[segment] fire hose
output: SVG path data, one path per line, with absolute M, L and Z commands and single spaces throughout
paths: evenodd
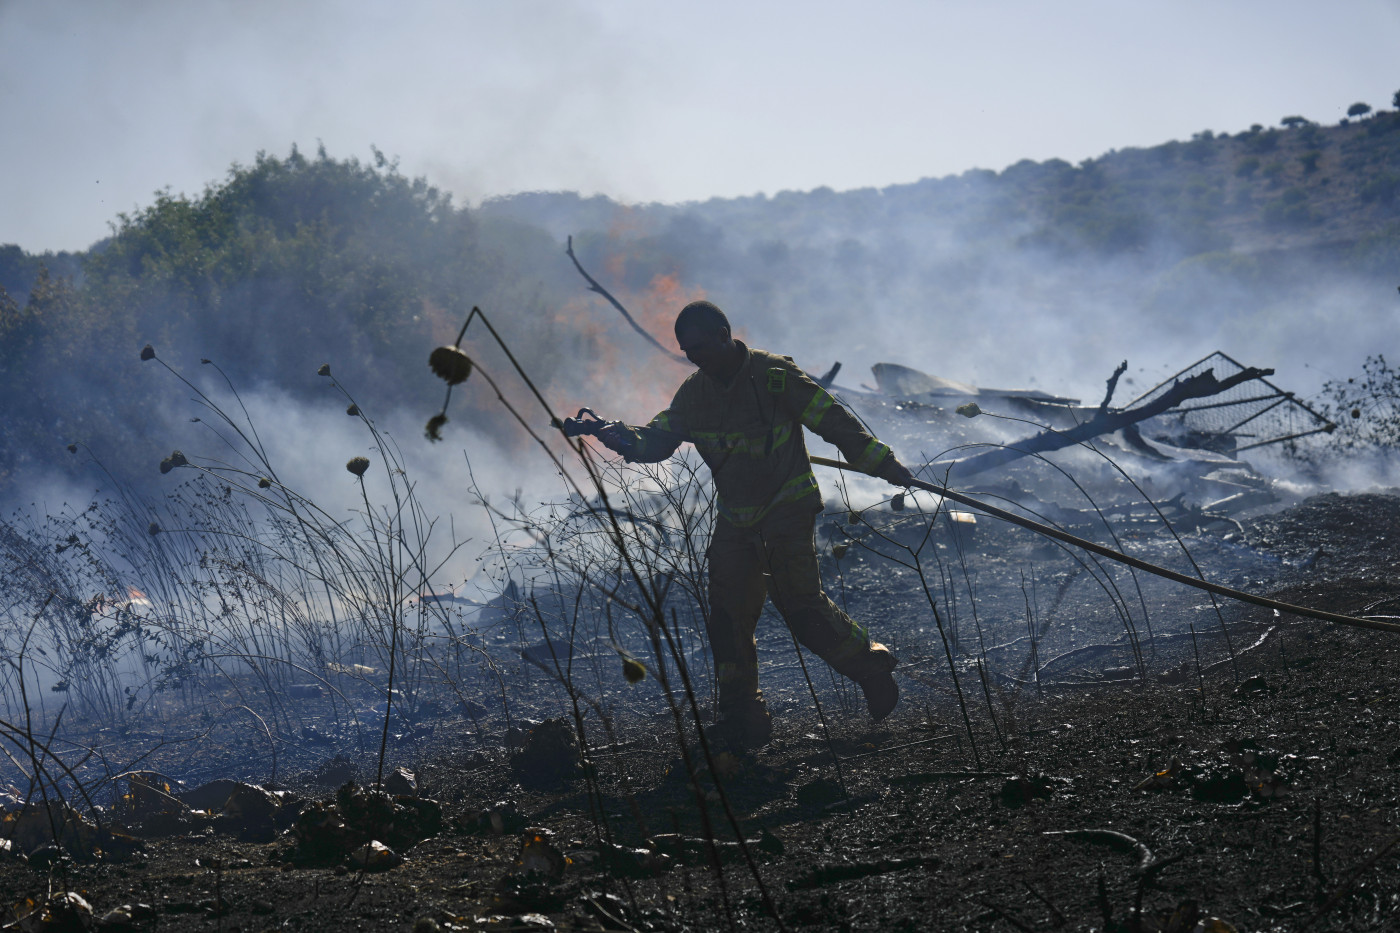
M 1048 537 L 1157 576 L 1235 600 L 1290 614 L 1346 625 L 1400 634 L 1400 624 L 1345 615 L 1288 603 L 1236 589 L 1169 569 L 989 504 L 981 500 L 934 483 L 915 479 L 910 487 L 923 490 Z M 602 428 L 615 423 L 604 420 L 589 408 L 583 408 L 575 418 L 564 419 L 559 425 L 567 436 L 596 435 Z M 816 456 L 809 456 L 812 464 L 871 475 L 847 462 Z
M 1192 587 L 1242 602 L 1296 615 L 1351 626 L 1400 633 L 1400 624 L 1345 615 L 1296 605 L 1260 596 L 1171 570 L 1111 548 L 997 507 L 965 494 L 931 482 L 915 480 L 910 486 L 929 492 L 1029 530 L 1137 569 Z M 812 464 L 855 472 L 865 472 L 846 462 L 811 455 Z

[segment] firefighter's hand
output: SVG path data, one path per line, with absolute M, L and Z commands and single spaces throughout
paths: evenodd
M 880 478 L 884 479 L 891 484 L 900 487 L 909 487 L 915 482 L 915 478 L 909 469 L 905 466 L 891 453 L 881 465 L 876 474 Z
M 635 445 L 635 436 L 622 422 L 612 422 L 599 429 L 596 435 L 602 443 L 612 451 L 622 454 L 629 452 Z

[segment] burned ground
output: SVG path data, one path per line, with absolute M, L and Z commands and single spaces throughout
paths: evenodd
M 864 535 L 899 518 L 889 514 L 833 517 L 822 539 L 863 538 L 827 570 L 833 593 L 901 651 L 903 703 L 889 720 L 873 727 L 817 661 L 803 669 L 779 625 L 763 623 L 764 684 L 777 719 L 773 744 L 749 760 L 705 759 L 686 723 L 683 747 L 673 716 L 651 684 L 628 685 L 610 652 L 579 660 L 601 672 L 578 689 L 612 715 L 610 737 L 590 702 L 579 702 L 588 763 L 550 775 L 518 754 L 522 718 L 564 717 L 563 747 L 575 730 L 569 694 L 536 665 L 508 672 L 515 733 L 495 711 L 445 709 L 391 730 L 389 763 L 415 771 L 418 796 L 441 804 L 441 829 L 428 820 L 397 846 L 402 864 L 362 874 L 344 862 L 361 838 L 341 836 L 342 849 L 313 852 L 279 831 L 294 811 L 257 826 L 235 814 L 188 817 L 132 850 L 112 842 L 101 859 L 70 861 L 54 852 L 0 859 L 4 908 L 21 912 L 55 892 L 77 892 L 112 929 L 868 929 L 1096 929 L 1193 930 L 1391 929 L 1400 913 L 1400 699 L 1397 636 L 1225 604 L 1222 625 L 1203 593 L 1146 582 L 1139 597 L 1121 574 L 1122 601 L 1147 610 L 1129 627 L 1087 571 L 1026 533 L 981 522 L 971 539 L 942 538 L 931 577 L 942 614 L 935 620 L 914 572 L 863 552 Z M 1314 497 L 1291 509 L 1186 536 L 1206 574 L 1299 604 L 1369 617 L 1400 616 L 1398 496 L 1377 494 Z M 153 753 L 138 766 L 200 783 L 218 777 L 265 782 L 274 775 L 304 801 L 355 808 L 346 780 L 372 781 L 376 748 L 346 744 L 333 721 L 303 702 L 303 732 L 292 737 L 242 725 L 214 728 L 196 752 L 136 729 L 87 737 L 98 755 L 147 743 Z M 957 657 L 966 722 L 949 674 L 939 621 Z M 24 928 L 66 929 L 60 912 Z M 1125 531 L 1125 547 L 1166 548 Z

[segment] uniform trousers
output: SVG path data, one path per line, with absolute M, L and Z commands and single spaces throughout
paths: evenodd
M 708 552 L 709 638 L 717 670 L 720 714 L 741 713 L 761 702 L 755 632 L 766 598 L 770 598 L 797 641 L 843 675 L 858 682 L 888 671 L 892 657 L 886 652 L 873 652 L 867 630 L 848 616 L 823 592 L 814 538 L 815 519 L 820 508 L 809 499 L 777 506 L 755 525 L 741 528 L 718 515 Z

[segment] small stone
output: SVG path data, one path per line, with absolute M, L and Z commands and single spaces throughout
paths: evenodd
M 367 844 L 356 849 L 349 855 L 347 860 L 350 867 L 372 871 L 386 870 L 395 867 L 403 860 L 393 850 L 377 840 L 372 840 Z

